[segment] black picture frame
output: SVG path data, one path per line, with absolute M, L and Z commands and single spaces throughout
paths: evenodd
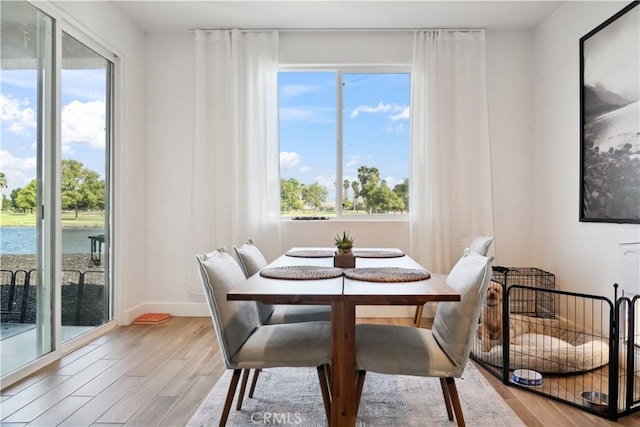
M 580 39 L 580 209 L 579 218 L 581 222 L 630 223 L 640 225 L 640 124 L 638 107 L 640 100 L 640 1 L 634 1 Z

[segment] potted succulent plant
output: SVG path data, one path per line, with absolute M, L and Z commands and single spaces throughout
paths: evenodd
M 349 235 L 345 230 L 342 235 L 338 234 L 337 235 L 334 240 L 334 243 L 337 249 L 336 254 L 334 257 L 334 267 L 351 268 L 355 268 L 355 258 L 352 251 L 354 242 L 354 238 Z

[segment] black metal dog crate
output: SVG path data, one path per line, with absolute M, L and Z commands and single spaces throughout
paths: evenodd
M 552 286 L 549 281 L 551 274 L 535 269 L 527 269 L 528 274 L 519 274 L 518 269 L 494 272 L 494 280 L 505 284 L 502 309 L 502 339 L 492 341 L 490 350 L 486 351 L 480 336 L 473 343 L 471 353 L 472 359 L 507 385 L 532 392 L 612 420 L 640 411 L 640 311 L 640 296 L 618 298 L 616 284 L 613 301 L 605 297 L 543 288 Z M 532 287 L 519 285 L 528 278 L 543 286 Z
M 514 285 L 518 285 L 536 289 L 551 290 L 555 289 L 555 278 L 554 274 L 548 272 L 537 268 L 523 267 L 511 267 L 493 266 L 492 281 L 501 283 L 505 292 Z M 531 289 L 518 288 L 509 293 L 509 311 L 514 314 L 521 314 L 536 317 L 551 318 L 555 317 L 556 310 L 554 297 L 547 293 L 541 293 Z

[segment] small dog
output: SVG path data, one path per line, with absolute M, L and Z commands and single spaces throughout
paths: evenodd
M 491 350 L 491 340 L 502 340 L 503 320 L 502 311 L 503 289 L 502 284 L 492 281 L 489 285 L 482 313 L 481 322 L 478 326 L 477 333 L 482 340 L 483 352 Z

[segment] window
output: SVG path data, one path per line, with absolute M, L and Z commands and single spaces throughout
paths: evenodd
M 280 71 L 279 76 L 281 211 L 284 217 L 402 215 L 408 211 L 409 141 L 409 124 L 410 74 L 406 72 L 374 72 L 319 71 Z

